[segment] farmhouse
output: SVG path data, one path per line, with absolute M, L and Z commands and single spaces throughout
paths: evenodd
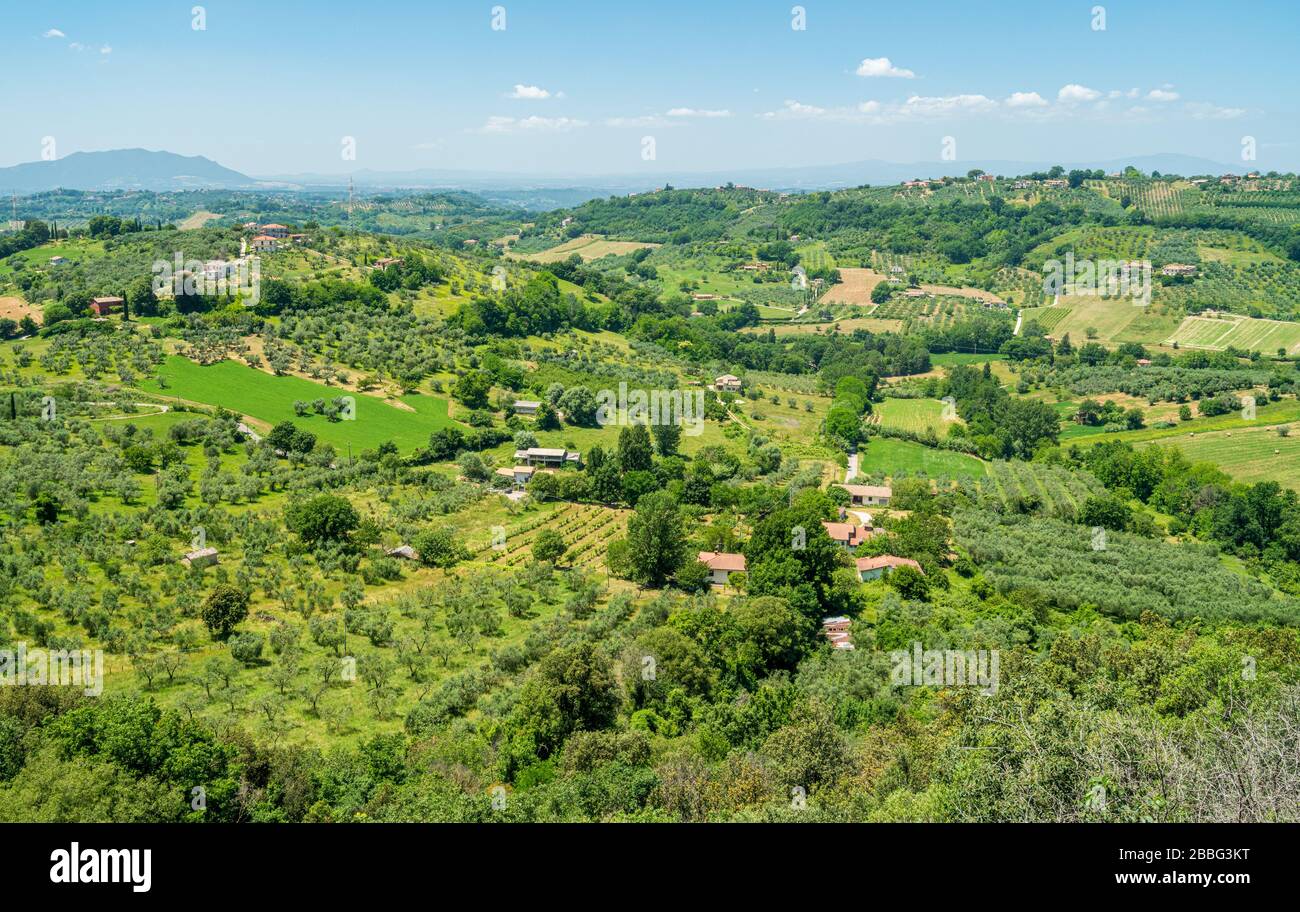
M 89 310 L 97 316 L 107 316 L 108 314 L 121 311 L 125 307 L 125 302 L 123 298 L 115 296 L 94 297 L 89 306 Z
M 374 267 L 382 271 L 387 269 L 390 266 L 402 264 L 402 258 L 381 258 L 374 261 Z
M 770 264 L 763 262 L 754 262 L 743 264 L 738 268 L 745 271 L 766 271 L 770 268 Z
M 734 572 L 744 572 L 746 568 L 746 561 L 743 554 L 735 553 L 701 551 L 698 555 L 698 561 L 704 564 L 711 571 L 710 578 L 711 585 L 724 586 L 728 584 L 730 574 Z
M 1197 275 L 1197 267 L 1193 265 L 1176 263 L 1171 263 L 1162 267 L 1161 273 L 1165 276 L 1187 276 L 1191 277 Z
M 185 566 L 191 568 L 200 568 L 215 565 L 219 562 L 217 548 L 207 547 L 189 552 L 182 558 L 181 563 Z
M 831 539 L 847 549 L 855 547 L 873 535 L 873 529 L 859 526 L 849 523 L 823 521 L 822 525 Z
M 513 403 L 513 408 L 516 415 L 532 416 L 536 414 L 541 404 L 539 401 L 524 400 L 518 400 Z
M 858 558 L 855 562 L 856 569 L 860 580 L 864 582 L 879 579 L 896 568 L 905 566 L 911 567 L 924 575 L 924 572 L 917 561 L 907 558 L 903 558 L 891 555 L 880 555 L 882 556 Z
M 1049 179 L 1044 181 L 1045 186 L 1057 188 L 1068 187 L 1069 183 L 1068 180 L 1062 179 Z
M 733 375 L 725 374 L 715 378 L 714 386 L 715 390 L 722 391 L 739 392 L 742 387 L 742 383 L 741 379 Z
M 563 448 L 549 448 L 533 447 L 527 449 L 523 449 L 515 451 L 515 459 L 529 466 L 562 467 L 568 463 L 580 464 L 580 453 L 576 451 L 568 451 Z
M 49 258 L 49 265 L 59 265 L 67 263 L 69 261 L 66 258 L 60 255 L 56 255 Z
M 928 293 L 920 288 L 908 288 L 905 292 L 905 296 L 911 298 L 927 297 Z
M 835 649 L 851 650 L 855 648 L 852 640 L 851 629 L 851 619 L 845 616 L 823 618 L 822 625 L 823 634 Z
M 928 180 L 911 180 L 909 181 L 905 181 L 902 186 L 906 188 L 926 188 L 930 185 Z
M 253 238 L 252 243 L 254 249 L 260 251 L 274 251 L 278 249 L 278 241 L 275 237 L 264 234 Z
M 295 244 L 301 245 L 302 244 L 306 244 L 310 239 L 308 235 L 299 233 L 289 235 L 289 240 Z
M 852 506 L 888 506 L 892 495 L 892 489 L 886 486 L 845 484 L 841 486 L 850 494 Z
M 289 233 L 289 229 L 285 226 L 277 223 L 262 225 L 261 228 L 262 234 L 273 238 L 282 239 L 287 237 Z
M 518 465 L 513 467 L 505 467 L 497 469 L 495 474 L 501 478 L 510 480 L 516 490 L 523 490 L 536 473 L 551 474 L 553 470 L 547 469 L 539 469 L 529 465 Z

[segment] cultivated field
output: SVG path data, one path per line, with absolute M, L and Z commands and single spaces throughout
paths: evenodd
M 1293 434 L 1284 438 L 1278 435 L 1276 427 L 1262 427 L 1180 436 L 1172 440 L 1158 441 L 1162 445 L 1176 447 L 1192 462 L 1209 462 L 1217 466 L 1238 481 L 1248 483 L 1275 481 L 1284 486 L 1300 490 L 1300 425 L 1293 425 Z
M 557 262 L 566 259 L 576 253 L 582 258 L 584 262 L 595 260 L 608 255 L 623 255 L 645 248 L 654 248 L 661 245 L 650 243 L 608 240 L 597 235 L 583 235 L 542 252 L 531 254 L 510 254 L 513 258 L 530 260 L 544 263 Z
M 832 286 L 820 299 L 820 304 L 846 304 L 871 305 L 871 292 L 876 286 L 887 279 L 886 275 L 869 268 L 844 267 L 840 269 L 841 283 Z M 931 295 L 969 298 L 983 302 L 1003 302 L 1002 298 L 992 292 L 976 288 L 922 283 L 919 288 Z
M 41 321 L 40 310 L 17 296 L 0 296 L 0 318 L 6 318 L 18 322 L 25 316 L 31 316 L 37 323 Z
M 841 282 L 830 287 L 820 300 L 821 304 L 841 304 L 872 305 L 870 295 L 875 286 L 886 280 L 886 276 L 872 269 L 844 267 L 840 269 Z
M 957 419 L 945 420 L 943 414 L 945 403 L 932 399 L 912 399 L 886 398 L 875 406 L 875 417 L 882 426 L 893 427 L 920 434 L 930 431 L 940 438 L 947 436 L 950 425 Z
M 1229 347 L 1272 353 L 1283 347 L 1290 354 L 1300 353 L 1300 323 L 1258 319 L 1227 314 L 1211 316 L 1188 316 L 1164 343 L 1169 344 L 1177 343 L 1182 348 L 1221 350 Z
M 428 395 L 410 395 L 400 398 L 404 407 L 393 406 L 376 397 L 358 394 L 293 376 L 275 376 L 231 360 L 203 367 L 181 356 L 170 356 L 158 372 L 167 380 L 163 388 L 154 377 L 140 383 L 141 388 L 157 395 L 222 407 L 270 425 L 289 419 L 316 434 L 321 441 L 342 448 L 352 445 L 354 449 L 371 448 L 390 440 L 405 452 L 427 444 L 431 432 L 450 425 L 447 400 Z M 298 416 L 293 408 L 296 401 L 330 400 L 341 395 L 352 395 L 356 401 L 356 420 L 331 422 L 319 415 Z
M 1021 314 L 1025 324 L 1034 321 L 1047 333 L 1055 335 L 1054 330 L 1061 322 L 1071 314 L 1072 310 L 1069 306 L 1050 306 L 1046 307 L 1022 309 Z
M 923 473 L 938 478 L 983 478 L 986 473 L 986 463 L 972 456 L 957 452 L 930 448 L 911 441 L 876 437 L 859 449 L 859 475 L 881 474 L 892 477 L 895 473 L 910 474 Z
M 1059 319 L 1050 334 L 1059 339 L 1068 333 L 1076 345 L 1094 339 L 1101 342 L 1117 343 L 1130 341 L 1157 345 L 1175 328 L 1176 318 L 1165 314 L 1155 306 L 1137 306 L 1132 298 L 1071 295 L 1062 297 L 1062 308 L 1068 307 L 1069 312 Z

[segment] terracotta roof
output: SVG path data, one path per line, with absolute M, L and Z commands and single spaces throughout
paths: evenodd
M 823 521 L 822 524 L 831 538 L 838 542 L 846 542 L 851 546 L 855 546 L 870 536 L 871 530 L 862 528 L 851 523 L 844 523 Z
M 892 489 L 888 486 L 844 484 L 840 486 L 853 495 L 864 497 L 892 497 Z
M 918 562 L 912 559 L 899 557 L 891 555 L 879 555 L 881 556 L 858 558 L 855 563 L 857 570 L 861 572 L 887 568 L 895 568 L 905 566 L 911 567 L 924 575 L 924 572 Z
M 699 562 L 704 563 L 710 570 L 741 571 L 746 570 L 746 561 L 743 554 L 735 553 L 701 551 L 698 555 Z

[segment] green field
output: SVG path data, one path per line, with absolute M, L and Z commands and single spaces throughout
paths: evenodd
M 949 478 L 983 478 L 986 473 L 986 464 L 975 457 L 951 451 L 930 448 L 910 441 L 886 438 L 873 438 L 863 447 L 859 448 L 859 473 L 865 475 L 878 473 L 887 475 L 924 473 L 931 476 Z
M 1184 348 L 1219 350 L 1233 347 L 1244 350 L 1257 350 L 1263 353 L 1274 353 L 1282 347 L 1290 354 L 1300 353 L 1300 323 L 1287 322 L 1226 315 L 1218 317 L 1188 316 L 1167 340 L 1167 344 L 1175 343 Z
M 1021 311 L 1025 323 L 1036 322 L 1046 333 L 1052 333 L 1056 326 L 1066 318 L 1071 312 L 1071 308 L 1064 306 L 1054 307 L 1026 308 Z
M 988 362 L 1006 361 L 1006 355 L 995 353 L 986 354 L 959 352 L 949 352 L 931 355 L 931 365 L 939 367 L 947 367 L 957 365 L 982 364 Z
M 205 367 L 180 356 L 170 356 L 159 372 L 166 380 L 166 388 L 160 387 L 156 379 L 141 382 L 141 388 L 164 397 L 175 397 L 209 405 L 220 406 L 272 425 L 287 419 L 315 433 L 321 441 L 340 447 L 371 448 L 390 440 L 405 452 L 427 444 L 430 432 L 456 423 L 449 418 L 447 400 L 429 395 L 406 395 L 399 400 L 411 411 L 388 404 L 381 399 L 290 376 L 276 376 L 229 360 Z M 330 400 L 341 395 L 354 395 L 356 406 L 356 420 L 331 422 L 320 416 L 296 417 L 293 406 L 295 401 Z
M 1213 463 L 1236 480 L 1247 483 L 1275 481 L 1284 486 L 1300 490 L 1300 426 L 1296 426 L 1289 437 L 1282 438 L 1273 427 L 1248 428 L 1234 431 L 1221 431 L 1193 436 L 1186 435 L 1159 443 L 1179 449 L 1189 461 Z
M 952 421 L 943 419 L 944 403 L 938 400 L 928 399 L 907 399 L 887 398 L 875 407 L 875 412 L 883 426 L 899 428 L 914 433 L 921 434 L 931 430 L 938 438 L 946 437 Z

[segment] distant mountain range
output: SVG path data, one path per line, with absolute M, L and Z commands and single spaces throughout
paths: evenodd
M 184 156 L 168 152 L 139 149 L 124 149 L 98 152 L 79 152 L 51 161 L 36 161 L 0 169 L 0 192 L 28 194 L 57 189 L 94 190 L 134 190 L 167 191 L 202 189 L 247 189 L 260 187 L 260 182 L 202 156 Z
M 427 169 L 395 172 L 361 170 L 351 174 L 280 174 L 254 178 L 222 166 L 205 157 L 134 149 L 97 152 L 78 152 L 61 159 L 27 163 L 0 169 L 0 192 L 32 193 L 55 189 L 104 190 L 134 189 L 164 191 L 207 189 L 323 190 L 347 187 L 349 175 L 360 190 L 458 189 L 476 192 L 499 201 L 511 199 L 513 190 L 526 193 L 529 198 L 552 197 L 553 206 L 572 205 L 592 197 L 650 190 L 669 184 L 679 187 L 715 186 L 729 183 L 778 190 L 804 191 L 858 186 L 864 184 L 889 185 L 908 180 L 963 174 L 974 168 L 1007 176 L 1047 170 L 1058 163 L 1067 170 L 1079 168 L 1119 171 L 1130 165 L 1145 173 L 1212 174 L 1248 170 L 1199 157 L 1168 153 L 1117 159 L 1070 162 L 983 160 L 902 163 L 874 160 L 837 164 L 774 168 L 742 168 L 726 171 L 589 175 L 574 173 L 535 174 Z

